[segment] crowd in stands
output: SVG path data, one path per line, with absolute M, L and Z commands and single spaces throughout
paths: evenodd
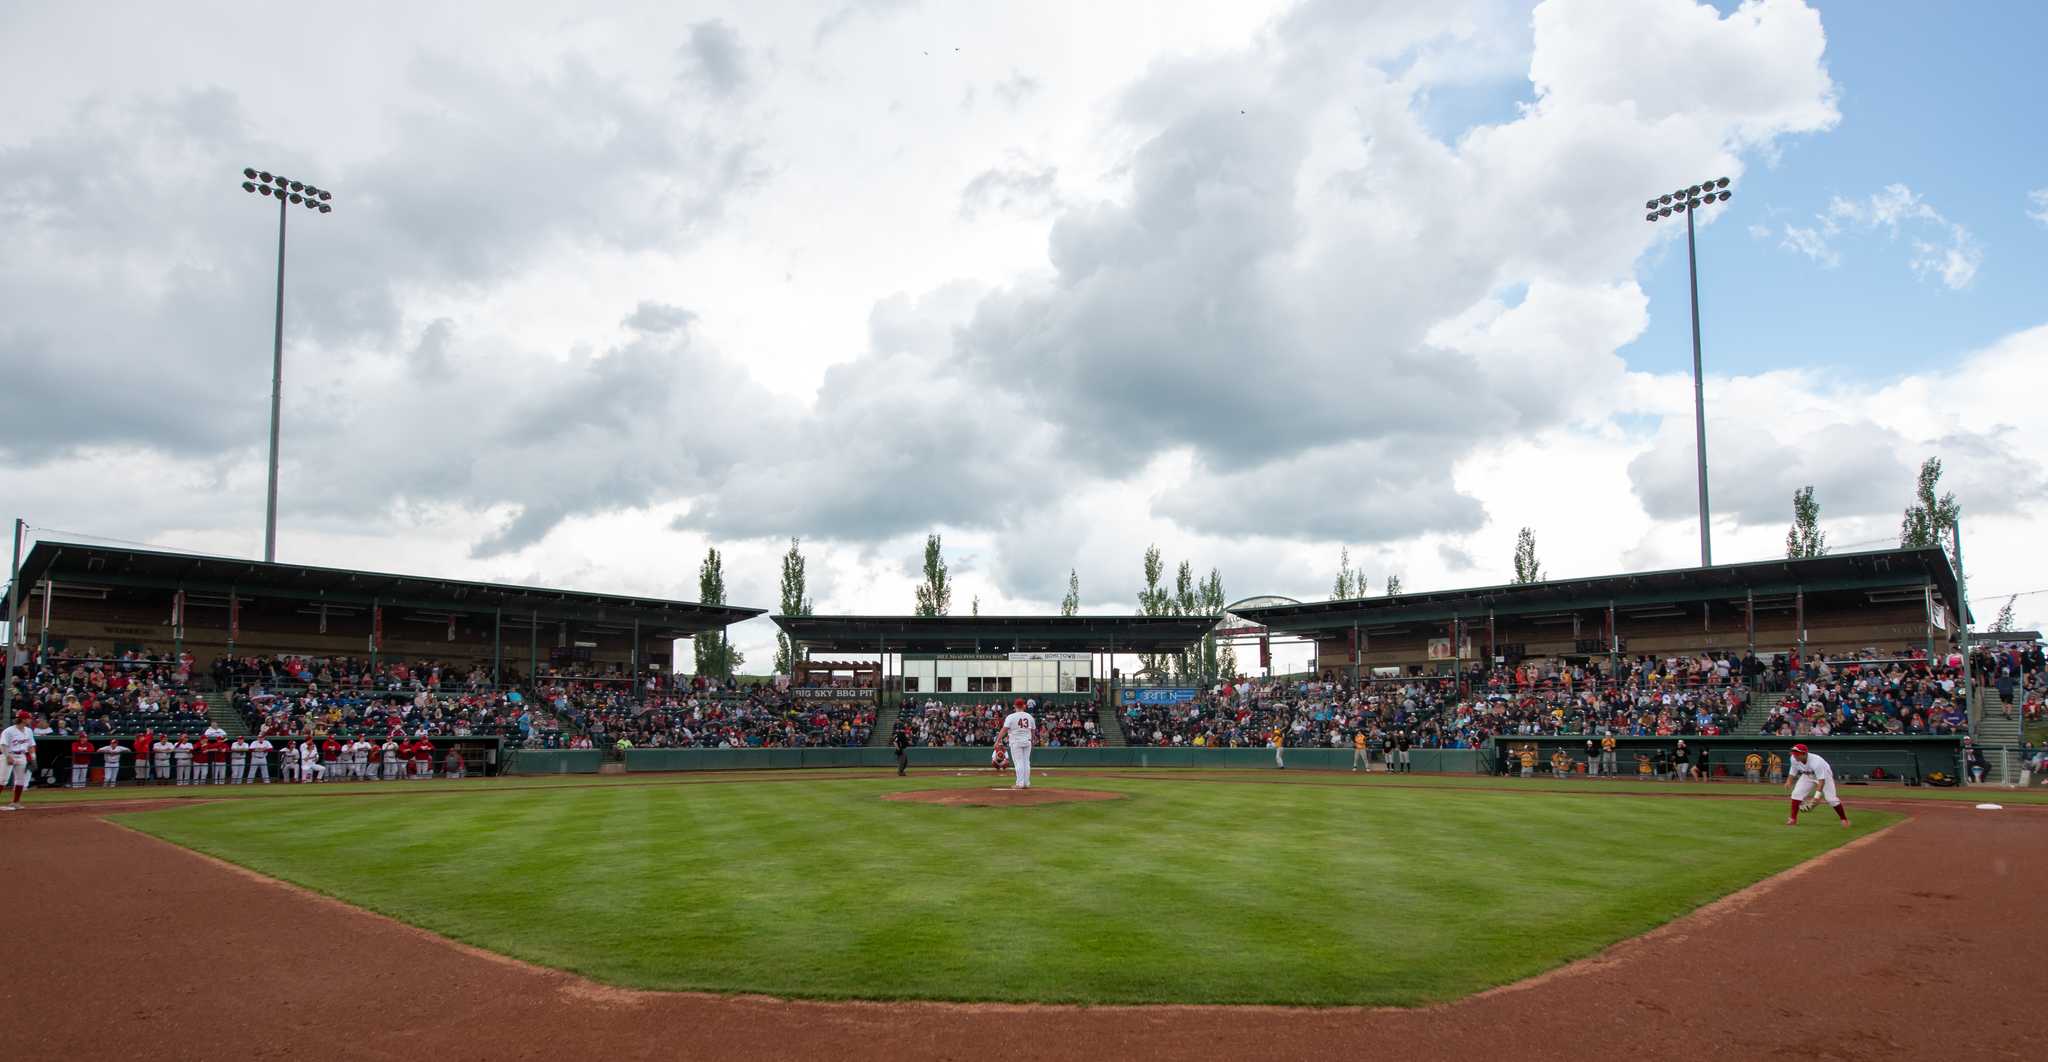
M 1962 659 L 1958 656 L 1930 660 L 1922 649 L 1885 653 L 1876 651 L 1817 660 L 1802 667 L 1762 723 L 1762 733 L 1777 736 L 1818 736 L 1857 734 L 1901 734 L 1944 735 L 1968 732 L 1968 720 L 1962 697 Z
M 196 729 L 205 726 L 205 703 L 189 689 L 192 657 L 138 652 L 105 653 L 90 645 L 75 654 L 67 649 L 41 653 L 14 669 L 5 680 L 12 685 L 15 707 L 30 712 L 37 733 L 103 735 L 135 732 L 145 728 L 161 730 Z
M 316 687 L 328 690 L 403 692 L 479 692 L 495 688 L 490 670 L 478 663 L 460 664 L 428 660 L 381 659 L 377 661 L 345 656 L 270 655 L 216 658 L 210 671 L 216 690 L 228 690 L 258 686 L 277 691 L 293 687 Z M 500 675 L 505 686 L 519 686 L 522 680 L 516 671 Z
M 294 655 L 220 657 L 202 672 L 190 656 L 88 648 L 42 651 L 6 676 L 18 705 L 31 713 L 40 734 L 198 733 L 208 726 L 205 701 L 194 688 L 211 680 L 258 735 L 388 734 L 503 737 L 512 747 L 630 747 L 771 748 L 864 745 L 876 726 L 872 690 L 849 685 L 845 699 L 816 697 L 814 690 L 654 673 L 635 679 L 616 664 L 548 664 L 536 678 L 471 662 Z M 1125 706 L 1118 717 L 1130 745 L 1265 748 L 1279 738 L 1293 747 L 1389 746 L 1402 739 L 1419 748 L 1474 748 L 1497 736 L 1551 735 L 1682 736 L 1729 734 L 1752 709 L 1764 734 L 1786 738 L 1840 734 L 1955 734 L 1969 731 L 1961 695 L 1965 659 L 1908 648 L 1800 658 L 1795 653 L 1650 656 L 1532 661 L 1447 675 L 1280 681 L 1241 680 L 1204 691 L 1187 704 Z M 1992 643 L 1973 648 L 1968 670 L 1989 692 L 1984 709 L 2035 722 L 2048 717 L 2048 662 L 2039 643 Z M 982 703 L 905 702 L 897 726 L 915 746 L 993 745 L 1011 704 L 1007 699 Z M 1102 745 L 1094 704 L 1034 704 L 1043 746 L 1089 747 Z
M 980 703 L 949 703 L 928 699 L 918 703 L 905 702 L 899 711 L 898 730 L 906 735 L 913 746 L 995 745 L 1005 716 L 1015 709 L 1015 701 Z M 1102 743 L 1097 720 L 1097 709 L 1092 702 L 1057 704 L 1025 699 L 1038 724 L 1038 745 L 1049 747 L 1099 747 Z
M 794 697 L 788 690 L 765 684 L 744 686 L 728 682 L 721 687 L 712 683 L 687 683 L 679 690 L 636 699 L 625 689 L 571 683 L 542 690 L 542 699 L 562 717 L 589 734 L 596 747 L 733 748 L 847 747 L 864 745 L 874 730 L 875 710 L 872 699 L 832 700 Z
M 1971 654 L 1972 671 L 1979 683 L 1996 691 L 1998 709 L 2009 719 L 2017 713 L 2030 723 L 2040 722 L 2048 718 L 2048 658 L 2039 643 L 1993 643 L 1974 648 Z
M 265 735 L 342 734 L 381 734 L 400 732 L 416 736 L 494 736 L 506 738 L 509 746 L 562 747 L 564 730 L 551 716 L 528 705 L 519 690 L 440 693 L 308 688 L 273 691 L 258 684 L 233 690 L 229 701 L 254 732 Z
M 1732 733 L 1754 704 L 1769 703 L 1760 724 L 1764 733 L 1781 736 L 1824 736 L 1830 734 L 1955 734 L 1969 729 L 1960 694 L 1963 662 L 1959 655 L 1930 661 L 1923 650 L 1907 648 L 1801 660 L 1793 653 L 1626 658 L 1610 671 L 1599 660 L 1575 663 L 1549 660 L 1442 676 L 1369 679 L 1354 685 L 1325 675 L 1325 681 L 1243 682 L 1221 687 L 1183 705 L 1126 707 L 1122 720 L 1130 744 L 1253 747 L 1272 745 L 1277 731 L 1288 745 L 1345 747 L 1362 735 L 1376 744 L 1404 734 L 1420 747 L 1477 747 L 1491 737 L 1585 734 L 1628 736 L 1712 736 Z M 2007 713 L 2041 718 L 2048 679 L 2039 646 L 1999 646 L 1971 654 L 1980 681 L 1996 688 Z

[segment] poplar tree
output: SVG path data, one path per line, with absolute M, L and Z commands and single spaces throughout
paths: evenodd
M 952 591 L 942 553 L 942 540 L 938 533 L 929 533 L 924 548 L 923 580 L 916 590 L 916 604 L 915 615 L 923 617 L 949 616 Z

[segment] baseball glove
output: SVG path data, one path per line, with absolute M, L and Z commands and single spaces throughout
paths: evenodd
M 1818 793 L 1810 794 L 1810 795 L 1802 801 L 1801 808 L 1802 811 L 1811 811 L 1817 807 L 1821 802 L 1822 798 Z

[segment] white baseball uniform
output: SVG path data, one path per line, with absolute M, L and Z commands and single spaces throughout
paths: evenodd
M 1036 727 L 1036 721 L 1032 715 L 1021 709 L 1007 715 L 1003 722 L 1003 733 L 1006 738 L 1015 775 L 1015 786 L 1019 788 L 1030 788 L 1030 762 Z
M 1795 781 L 1790 797 L 1794 801 L 1803 801 L 1818 788 L 1825 802 L 1831 806 L 1839 806 L 1841 802 L 1837 795 L 1835 780 L 1831 767 L 1826 760 L 1817 754 L 1809 752 L 1802 761 L 1796 756 L 1791 759 L 1789 769 Z
M 118 741 L 110 739 L 109 743 L 98 751 L 103 757 L 103 787 L 110 788 L 116 787 L 122 754 L 132 751 L 127 747 L 120 745 Z
M 259 779 L 264 784 L 269 784 L 269 757 L 274 745 L 265 738 L 260 736 L 248 742 L 249 767 L 246 780 L 252 783 Z
M 249 745 L 246 739 L 238 737 L 230 745 L 230 769 L 229 784 L 241 784 L 248 772 L 249 752 Z
M 0 731 L 0 788 L 26 787 L 30 784 L 31 774 L 30 756 L 36 745 L 33 729 L 28 726 L 17 724 Z

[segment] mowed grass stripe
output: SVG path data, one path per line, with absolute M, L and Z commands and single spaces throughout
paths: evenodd
M 823 998 L 1412 1005 L 1444 1000 L 1531 975 L 1643 931 L 1892 819 L 1866 811 L 1853 833 L 1824 822 L 1786 831 L 1771 804 L 1298 785 L 1228 785 L 1161 778 L 1065 780 L 1129 799 L 1014 809 L 940 807 L 879 800 L 895 789 L 993 786 L 993 778 L 822 776 L 817 782 L 615 787 L 366 801 L 238 801 L 123 816 L 134 827 L 479 946 L 629 987 L 749 992 Z

